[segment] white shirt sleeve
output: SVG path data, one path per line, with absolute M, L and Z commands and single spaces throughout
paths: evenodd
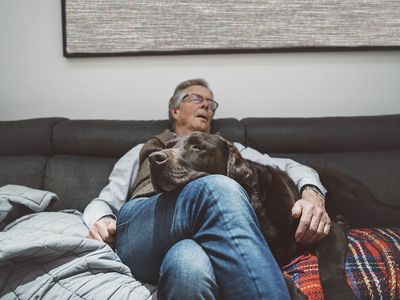
M 139 166 L 139 154 L 144 144 L 138 144 L 118 160 L 113 169 L 109 177 L 109 184 L 103 188 L 98 197 L 92 200 L 84 210 L 83 218 L 86 225 L 90 228 L 96 221 L 105 216 L 108 215 L 115 217 L 115 215 L 126 201 L 131 187 L 138 176 Z
M 303 186 L 309 184 L 313 185 L 317 187 L 325 194 L 326 190 L 321 183 L 317 172 L 311 168 L 296 162 L 291 159 L 281 158 L 273 158 L 266 154 L 263 154 L 256 150 L 245 146 L 239 143 L 235 142 L 234 144 L 244 158 L 264 165 L 268 165 L 273 167 L 278 168 L 286 172 L 289 176 L 295 183 L 300 191 Z

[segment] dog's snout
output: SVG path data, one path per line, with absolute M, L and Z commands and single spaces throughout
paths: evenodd
M 158 165 L 162 164 L 167 161 L 168 157 L 168 155 L 163 152 L 159 151 L 157 152 L 153 152 L 155 153 L 150 154 L 149 159 L 151 164 L 158 164 Z

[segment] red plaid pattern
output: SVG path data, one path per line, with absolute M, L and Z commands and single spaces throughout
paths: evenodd
M 353 229 L 348 232 L 349 244 L 345 267 L 347 275 L 347 280 L 355 295 L 360 299 L 400 299 L 400 228 L 376 228 L 372 229 Z M 309 299 L 316 300 L 324 299 L 323 297 L 318 269 L 318 263 L 315 255 L 308 253 L 296 258 L 289 264 L 283 268 L 284 276 L 291 278 L 299 288 Z

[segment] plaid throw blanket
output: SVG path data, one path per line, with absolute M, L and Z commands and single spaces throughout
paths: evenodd
M 376 228 L 372 229 L 353 229 L 348 232 L 349 244 L 345 267 L 347 275 L 347 281 L 353 290 L 355 295 L 360 299 L 400 299 L 400 228 Z M 318 264 L 316 256 L 310 253 L 306 253 L 296 258 L 289 264 L 283 268 L 284 276 L 291 278 L 299 288 L 309 299 L 316 300 L 323 299 L 323 295 L 318 270 Z

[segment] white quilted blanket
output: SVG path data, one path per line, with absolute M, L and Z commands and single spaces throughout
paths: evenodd
M 103 243 L 85 238 L 88 232 L 86 227 L 83 223 L 81 214 L 76 211 L 64 211 L 60 212 L 43 212 L 31 214 L 23 217 L 8 225 L 3 232 L 0 232 L 0 299 L 7 299 L 136 299 L 156 299 L 155 286 L 145 285 L 134 279 L 128 267 L 121 263 L 118 257 L 111 248 Z

